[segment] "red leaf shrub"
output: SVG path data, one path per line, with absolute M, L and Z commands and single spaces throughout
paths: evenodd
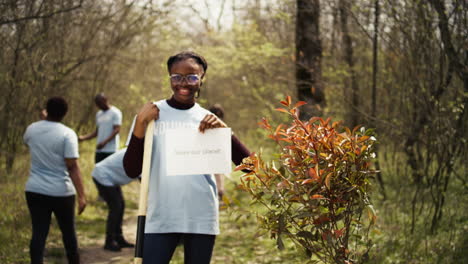
M 372 130 L 357 127 L 352 130 L 328 119 L 324 120 L 319 117 L 314 117 L 307 121 L 301 121 L 298 117 L 298 108 L 305 102 L 298 102 L 293 107 L 289 96 L 280 103 L 288 108 L 276 109 L 290 116 L 292 122 L 288 125 L 281 124 L 275 127 L 265 118 L 259 123 L 261 127 L 269 131 L 269 137 L 277 142 L 279 149 L 272 161 L 265 161 L 262 156 L 254 153 L 243 162 L 236 170 L 246 169 L 250 171 L 241 176 L 240 188 L 250 193 L 255 202 L 264 206 L 256 212 L 261 226 L 269 231 L 272 238 L 277 239 L 278 247 L 283 247 L 282 236 L 289 238 L 298 246 L 304 249 L 311 260 L 319 260 L 326 263 L 356 263 L 364 261 L 370 248 L 370 244 L 367 234 L 376 217 L 369 198 L 370 179 L 375 172 L 371 168 L 371 161 L 374 157 L 373 148 L 375 141 Z M 364 210 L 368 210 L 369 219 L 360 219 Z

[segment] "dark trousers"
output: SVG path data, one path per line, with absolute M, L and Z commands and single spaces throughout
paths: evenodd
M 56 197 L 30 192 L 26 192 L 26 200 L 30 212 L 32 223 L 32 237 L 30 243 L 30 250 L 31 264 L 43 263 L 44 249 L 50 226 L 52 213 L 54 213 L 56 219 L 62 234 L 62 238 L 69 263 L 79 263 L 78 243 L 77 241 L 75 229 L 75 196 L 60 197 Z
M 102 197 L 106 203 L 108 207 L 108 213 L 106 227 L 106 235 L 109 237 L 116 237 L 122 234 L 122 225 L 124 212 L 125 208 L 125 204 L 123 195 L 122 190 L 120 186 L 105 186 L 101 184 L 93 178 L 93 180 L 98 190 L 100 197 Z
M 95 152 L 95 164 L 96 164 L 105 159 L 114 153 L 115 152 Z M 103 199 L 103 198 L 99 191 L 98 193 L 98 197 Z
M 95 164 L 96 164 L 103 160 L 114 153 L 115 152 L 96 152 L 95 155 Z
M 170 261 L 177 246 L 181 241 L 184 245 L 184 264 L 209 264 L 211 259 L 216 237 L 215 235 L 195 234 L 173 233 L 164 233 L 162 234 L 145 234 L 144 238 L 143 261 L 144 264 L 168 264 Z

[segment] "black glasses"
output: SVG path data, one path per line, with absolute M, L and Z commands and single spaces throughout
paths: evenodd
M 175 84 L 179 84 L 183 82 L 184 78 L 188 85 L 193 85 L 197 84 L 200 80 L 200 77 L 196 74 L 183 75 L 177 74 L 171 74 L 170 77 L 171 82 Z

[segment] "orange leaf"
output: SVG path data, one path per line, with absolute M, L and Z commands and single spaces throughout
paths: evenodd
M 236 167 L 234 170 L 235 171 L 237 171 L 247 168 L 247 165 L 245 164 L 241 164 L 237 166 Z
M 325 184 L 328 189 L 330 189 L 330 185 L 332 184 L 330 184 L 331 176 L 334 174 L 330 173 L 326 176 L 325 180 Z
M 347 127 L 345 127 L 345 130 L 348 136 L 351 136 L 352 134 L 349 128 Z
M 345 227 L 344 229 L 344 227 L 341 229 L 335 230 L 334 233 L 335 238 L 338 238 L 342 236 L 344 232 Z
M 258 126 L 259 125 L 264 128 L 266 129 L 270 129 L 271 127 L 271 126 L 268 121 L 264 116 L 260 122 L 258 122 Z
M 329 232 L 323 232 L 322 235 L 322 240 L 327 241 L 327 236 L 328 238 L 330 236 Z
M 320 120 L 320 117 L 313 117 L 309 119 L 309 123 L 311 124 L 317 121 L 318 120 Z
M 303 185 L 313 183 L 316 181 L 313 179 L 307 179 L 303 181 L 302 182 L 301 184 Z
M 319 225 L 323 223 L 329 222 L 330 220 L 330 218 L 325 215 L 322 215 L 320 216 L 312 222 L 316 225 Z M 330 234 L 329 232 L 326 233 Z
M 288 95 L 286 98 L 286 100 L 288 104 L 288 106 L 291 105 L 291 97 Z
M 287 201 L 293 202 L 294 201 L 302 201 L 303 200 L 301 196 L 295 196 L 291 198 Z
M 246 181 L 252 181 L 253 179 L 254 178 L 250 176 L 248 177 L 247 177 L 242 178 Z
M 283 125 L 284 124 L 279 124 L 281 125 L 278 125 L 276 129 L 274 134 L 275 134 L 276 137 L 277 135 L 281 129 Z
M 321 195 L 317 194 L 312 195 L 310 198 L 313 199 L 325 199 L 325 197 Z
M 327 127 L 329 122 L 331 121 L 331 120 L 330 116 L 329 118 L 327 118 L 324 122 L 323 119 L 321 120 L 322 126 Z
M 288 113 L 289 115 L 289 111 L 285 110 L 287 109 L 281 108 L 277 108 L 274 110 L 286 113 Z
M 280 189 L 284 189 L 288 187 L 289 187 L 289 182 L 285 180 L 283 180 L 283 181 L 277 184 L 277 188 Z
M 362 128 L 362 125 L 358 125 L 354 127 L 352 131 L 353 135 L 361 126 Z
M 304 101 L 300 101 L 296 103 L 294 107 L 295 108 L 299 107 L 303 105 L 308 104 Z
M 358 143 L 365 141 L 371 137 L 368 136 L 363 136 L 358 139 Z
M 312 179 L 317 182 L 320 182 L 320 178 L 317 174 L 315 169 L 313 168 L 309 168 L 308 173 L 311 179 Z
M 281 104 L 285 106 L 289 106 L 287 102 L 285 101 L 280 101 Z

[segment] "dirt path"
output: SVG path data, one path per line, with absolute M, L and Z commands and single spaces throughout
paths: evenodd
M 120 252 L 114 252 L 108 251 L 103 249 L 104 241 L 104 235 L 103 238 L 99 240 L 95 240 L 95 242 L 88 246 L 81 246 L 81 259 L 83 264 L 128 264 L 132 262 L 134 254 L 134 248 L 125 248 Z M 127 211 L 126 214 L 126 220 L 123 225 L 124 237 L 129 241 L 134 242 L 136 238 L 136 216 L 131 213 Z

